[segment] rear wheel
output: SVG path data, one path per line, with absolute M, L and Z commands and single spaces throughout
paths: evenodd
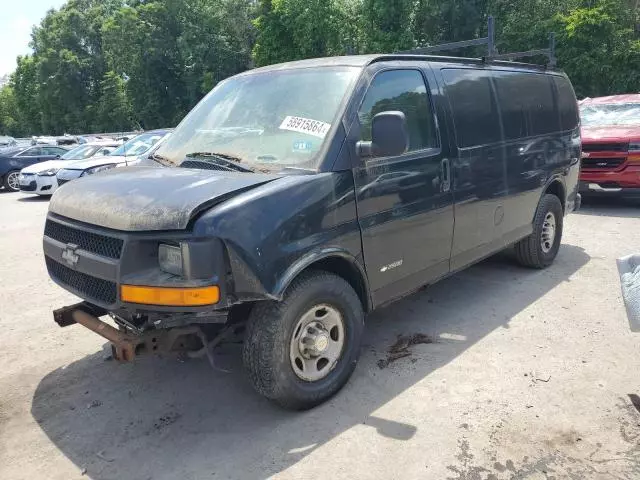
M 545 194 L 540 201 L 534 220 L 533 231 L 531 235 L 517 243 L 515 246 L 516 257 L 519 263 L 528 267 L 542 269 L 552 264 L 557 254 L 560 246 L 563 228 L 563 210 L 559 199 L 555 195 L 549 194 Z
M 254 388 L 261 394 L 286 408 L 300 410 L 311 408 L 325 401 L 342 388 L 352 374 L 358 359 L 364 322 L 364 312 L 358 295 L 344 279 L 327 272 L 316 271 L 304 274 L 289 287 L 282 302 L 266 302 L 257 304 L 249 317 L 243 350 L 243 360 Z
M 5 189 L 15 192 L 20 190 L 19 181 L 19 170 L 9 171 L 5 177 L 3 182 Z

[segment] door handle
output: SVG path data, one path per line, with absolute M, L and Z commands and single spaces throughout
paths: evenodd
M 441 160 L 442 176 L 442 191 L 445 192 L 449 191 L 451 185 L 450 164 L 449 159 L 445 158 Z
M 570 160 L 570 166 L 576 165 L 580 160 L 580 158 L 576 157 L 572 157 Z

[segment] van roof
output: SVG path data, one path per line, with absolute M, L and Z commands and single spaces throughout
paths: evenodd
M 362 68 L 370 64 L 382 61 L 400 61 L 405 60 L 439 62 L 442 63 L 466 63 L 483 64 L 505 66 L 517 69 L 552 70 L 547 66 L 509 61 L 486 61 L 481 58 L 455 57 L 436 55 L 405 54 L 399 53 L 397 54 L 375 54 L 346 56 L 324 57 L 300 60 L 276 64 L 249 70 L 240 74 L 241 75 L 289 69 L 335 66 L 343 66 L 358 67 Z

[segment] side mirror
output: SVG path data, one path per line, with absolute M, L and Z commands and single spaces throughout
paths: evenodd
M 359 141 L 356 145 L 357 153 L 361 158 L 372 157 L 396 156 L 405 153 L 409 147 L 409 137 L 405 113 L 398 111 L 385 111 L 375 115 L 372 121 L 372 141 Z
M 61 157 L 59 154 L 55 156 L 55 159 L 60 159 Z

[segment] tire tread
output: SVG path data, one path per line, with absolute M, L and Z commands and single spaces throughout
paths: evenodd
M 298 410 L 308 409 L 321 403 L 339 390 L 349 377 L 350 373 L 343 382 L 334 385 L 327 391 L 319 391 L 312 395 L 307 395 L 303 398 L 295 398 L 283 386 L 276 365 L 275 353 L 279 347 L 276 343 L 283 337 L 283 326 L 281 320 L 300 294 L 314 285 L 327 282 L 324 286 L 339 295 L 346 295 L 351 306 L 355 308 L 361 318 L 365 318 L 360 300 L 353 288 L 342 278 L 332 273 L 320 270 L 313 270 L 304 273 L 289 286 L 282 301 L 270 301 L 258 302 L 252 310 L 247 324 L 243 349 L 243 362 L 250 381 L 257 392 L 287 409 Z
M 545 194 L 541 199 L 536 212 L 533 223 L 534 227 L 533 233 L 515 244 L 515 253 L 517 261 L 522 265 L 530 268 L 543 269 L 550 265 L 555 257 L 555 254 L 550 262 L 543 257 L 540 245 L 540 231 L 547 212 L 551 210 L 562 212 L 562 205 L 558 197 L 552 194 Z M 562 217 L 556 219 L 558 227 L 557 235 L 559 235 L 561 241 L 562 229 Z

